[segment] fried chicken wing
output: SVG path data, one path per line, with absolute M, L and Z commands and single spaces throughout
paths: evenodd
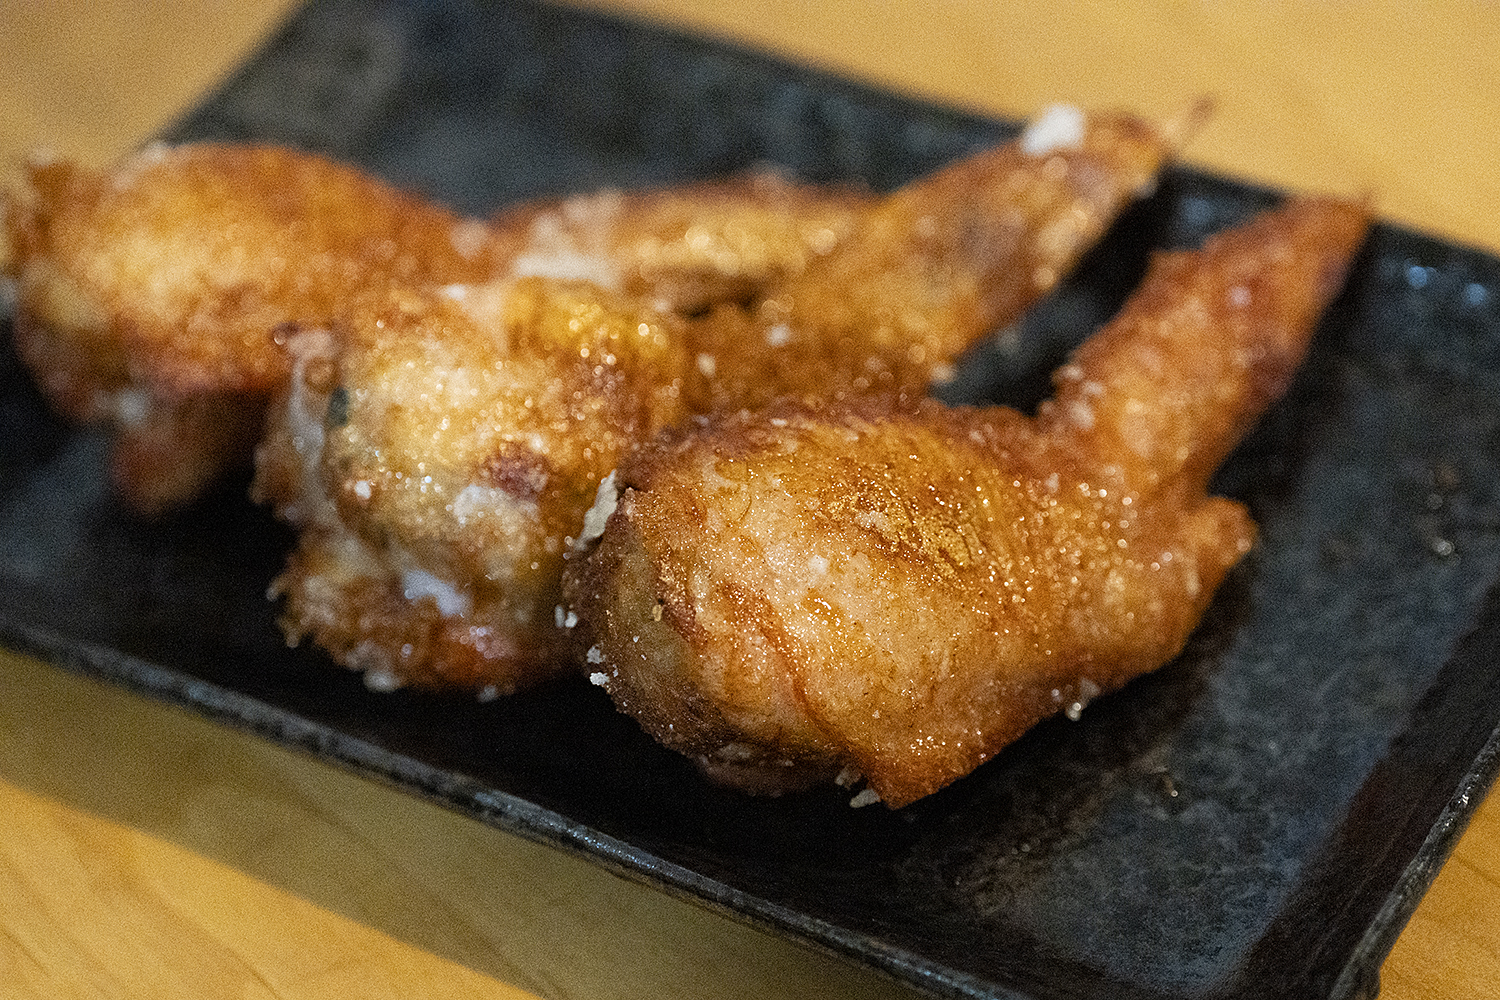
M 160 513 L 190 500 L 228 468 L 249 461 L 267 399 L 287 378 L 288 360 L 277 339 L 289 324 L 326 325 L 356 296 L 398 281 L 406 285 L 472 283 L 507 274 L 540 274 L 589 280 L 645 296 L 665 310 L 699 310 L 721 299 L 749 296 L 764 284 L 799 272 L 846 236 L 867 196 L 848 190 L 798 186 L 767 171 L 727 181 L 629 195 L 616 191 L 516 208 L 489 222 L 467 218 L 327 159 L 276 147 L 203 144 L 149 147 L 105 174 L 55 160 L 32 163 L 28 197 L 11 197 L 0 211 L 6 235 L 0 257 L 17 281 L 16 345 L 55 408 L 71 419 L 112 423 L 117 432 L 112 471 L 124 498 L 143 513 Z
M 630 444 L 686 417 L 683 386 L 705 378 L 681 347 L 680 320 L 588 283 L 531 277 L 495 285 L 392 291 L 358 306 L 341 330 L 308 330 L 289 341 L 298 367 L 287 400 L 275 408 L 257 460 L 256 494 L 301 528 L 299 544 L 274 589 L 285 597 L 284 620 L 294 642 L 306 634 L 377 689 L 411 683 L 466 688 L 487 696 L 510 692 L 557 672 L 563 663 L 555 618 L 562 565 L 599 483 Z
M 835 252 L 813 262 L 801 276 L 770 291 L 751 311 L 720 309 L 710 322 L 693 328 L 697 352 L 718 371 L 710 410 L 760 406 L 798 383 L 820 384 L 828 397 L 871 392 L 916 391 L 952 376 L 954 361 L 983 334 L 1009 324 L 1054 287 L 1129 203 L 1155 186 L 1158 171 L 1207 115 L 1207 104 L 1199 104 L 1160 127 L 1128 114 L 1053 107 L 1033 121 L 1017 140 L 961 160 L 880 200 L 861 220 L 854 236 Z
M 161 512 L 188 499 L 226 467 L 249 458 L 266 396 L 286 377 L 286 360 L 274 340 L 280 326 L 295 319 L 328 320 L 349 289 L 394 279 L 472 279 L 493 273 L 505 250 L 482 225 L 467 226 L 454 214 L 327 160 L 278 148 L 210 145 L 173 147 L 151 146 L 104 175 L 59 160 L 32 163 L 29 199 L 13 201 L 6 215 L 17 291 L 15 338 L 18 352 L 54 406 L 70 419 L 111 422 L 119 431 L 113 473 L 125 498 L 145 513 Z
M 596 548 L 568 568 L 567 596 L 593 680 L 660 742 L 695 758 L 709 777 L 753 791 L 776 792 L 831 780 L 869 782 L 857 800 L 903 806 L 968 773 L 1037 722 L 1165 664 L 1179 652 L 1223 578 L 1252 545 L 1256 529 L 1242 504 L 1206 495 L 1210 475 L 1290 378 L 1368 225 L 1363 205 L 1303 199 L 1211 241 L 1201 251 L 1159 259 L 1131 302 L 1056 374 L 1057 395 L 1033 419 L 1006 408 L 946 409 L 932 402 L 869 401 L 843 405 L 788 404 L 730 416 L 635 453 L 619 467 L 603 507 L 615 505 Z
M 525 234 L 525 246 L 511 266 L 511 273 L 591 280 L 609 290 L 637 296 L 662 312 L 695 313 L 717 304 L 749 301 L 768 288 L 796 276 L 847 238 L 874 196 L 854 186 L 796 184 L 774 169 L 761 168 L 733 178 L 627 193 L 615 190 L 515 206 L 497 215 L 491 223 L 508 233 Z
M 584 520 L 604 478 L 630 447 L 723 406 L 758 406 L 780 395 L 835 398 L 895 387 L 917 393 L 964 348 L 1045 292 L 1175 149 L 1177 140 L 1125 115 L 1096 115 L 972 157 L 879 200 L 861 214 L 849 236 L 743 305 L 720 303 L 700 316 L 662 312 L 647 298 L 592 285 L 535 277 L 426 290 L 400 290 L 351 312 L 329 332 L 314 330 L 293 345 L 305 374 L 293 379 L 260 452 L 257 492 L 302 529 L 296 553 L 275 586 L 286 597 L 284 625 L 294 642 L 307 636 L 380 688 L 408 682 L 505 693 L 568 668 L 567 616 L 558 611 L 564 555 L 595 529 Z

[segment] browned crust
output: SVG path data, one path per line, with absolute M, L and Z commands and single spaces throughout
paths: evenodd
M 1058 398 L 1034 420 L 1003 408 L 968 410 L 897 398 L 840 404 L 785 404 L 725 418 L 636 453 L 617 473 L 623 494 L 597 549 L 569 571 L 567 600 L 585 624 L 594 680 L 660 741 L 697 759 L 711 777 L 754 790 L 797 787 L 839 771 L 859 775 L 892 808 L 913 801 L 971 771 L 1041 719 L 1156 668 L 1178 654 L 1224 576 L 1254 542 L 1254 527 L 1242 505 L 1204 494 L 1209 473 L 1289 380 L 1369 223 L 1362 204 L 1302 200 L 1157 268 L 1120 316 L 1088 342 L 1061 372 Z
M 1044 292 L 1118 210 L 1145 186 L 1173 147 L 1149 126 L 1126 115 L 1093 118 L 1077 143 L 1036 157 L 1015 145 L 984 151 L 884 198 L 864 203 L 850 233 L 794 273 L 787 271 L 750 303 L 721 302 L 705 315 L 681 317 L 630 294 L 537 278 L 465 290 L 454 298 L 415 288 L 360 302 L 344 319 L 339 378 L 351 403 L 348 422 L 331 434 L 317 485 L 334 504 L 337 526 L 371 548 L 393 593 L 406 566 L 417 566 L 451 585 L 464 620 L 503 635 L 489 677 L 504 678 L 512 656 L 529 671 L 534 652 L 561 653 L 569 637 L 554 624 L 562 567 L 601 479 L 637 444 L 698 414 L 764 403 L 781 395 L 833 398 L 868 393 L 878 383 L 918 391 L 960 350 Z M 739 187 L 699 186 L 620 201 L 600 195 L 529 208 L 504 224 L 535 229 L 567 254 L 578 248 L 567 228 L 594 215 L 635 219 L 621 233 L 663 233 L 690 244 L 687 207 L 703 211 L 702 226 L 728 232 L 750 198 L 735 203 Z M 829 225 L 824 208 L 848 209 L 842 200 L 776 188 L 767 197 L 796 205 L 800 224 Z M 445 672 L 399 652 L 386 656 L 412 684 L 442 680 Z M 1012 291 L 979 303 L 976 289 L 999 281 Z M 303 549 L 336 543 L 315 533 L 303 535 Z M 469 515 L 476 495 L 488 506 Z

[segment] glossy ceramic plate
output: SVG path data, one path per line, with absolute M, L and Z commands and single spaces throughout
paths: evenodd
M 1221 472 L 1218 488 L 1249 503 L 1262 527 L 1262 544 L 1232 576 L 1181 659 L 1088 708 L 1081 722 L 1047 722 L 969 778 L 900 812 L 849 808 L 847 792 L 755 801 L 709 787 L 582 682 L 487 704 L 417 693 L 375 694 L 313 652 L 285 649 L 264 595 L 290 539 L 234 484 L 169 522 L 145 524 L 122 512 L 101 480 L 102 440 L 52 419 L 7 350 L 0 369 L 0 636 L 10 645 L 252 730 L 768 928 L 849 956 L 938 994 L 957 996 L 1171 998 L 1370 996 L 1381 959 L 1495 773 L 1500 674 L 1491 661 L 1500 639 L 1500 261 L 1385 226 L 1377 230 L 1295 386 Z M 883 189 L 1011 132 L 1009 126 L 924 106 L 688 37 L 524 3 L 447 0 L 314 0 L 242 71 L 175 130 L 172 137 L 254 138 L 320 148 L 477 213 L 526 196 L 702 177 L 769 160 L 811 180 L 857 179 Z M 1187 245 L 1273 201 L 1275 194 L 1180 170 L 1125 219 L 1064 290 L 1015 331 L 974 354 L 952 395 L 1032 406 L 1063 352 L 1109 314 L 1139 277 L 1151 248 Z

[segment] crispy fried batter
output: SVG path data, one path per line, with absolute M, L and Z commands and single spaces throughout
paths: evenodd
M 695 758 L 710 777 L 751 790 L 773 792 L 860 773 L 891 808 L 907 804 L 971 771 L 1038 721 L 1158 667 L 1179 652 L 1225 574 L 1253 544 L 1254 526 L 1241 504 L 1206 495 L 1208 477 L 1291 376 L 1368 223 L 1362 205 L 1307 199 L 1212 241 L 1201 251 L 1160 260 L 1128 307 L 1057 373 L 1057 397 L 1033 420 L 1007 408 L 945 409 L 933 403 L 870 402 L 824 406 L 788 405 L 732 416 L 637 453 L 616 472 L 622 492 L 597 548 L 569 568 L 568 601 L 585 631 L 591 677 L 661 742 Z
M 772 169 L 761 169 L 733 178 L 624 194 L 617 191 L 519 205 L 495 217 L 494 224 L 507 232 L 526 233 L 527 249 L 513 266 L 514 273 L 590 279 L 610 290 L 637 296 L 661 311 L 695 314 L 717 303 L 749 301 L 769 287 L 799 275 L 815 258 L 827 254 L 847 238 L 872 198 L 868 192 L 852 187 L 799 185 Z
M 685 417 L 682 385 L 703 376 L 681 348 L 680 320 L 586 283 L 535 278 L 439 291 L 395 290 L 362 304 L 348 317 L 342 345 L 328 331 L 309 331 L 290 341 L 298 368 L 285 404 L 276 407 L 257 461 L 256 492 L 302 529 L 298 548 L 276 586 L 286 597 L 287 632 L 294 640 L 308 633 L 340 662 L 363 671 L 376 688 L 414 682 L 505 694 L 557 671 L 562 663 L 554 616 L 563 561 L 600 481 L 631 443 Z
M 822 384 L 826 396 L 922 389 L 952 376 L 954 360 L 982 334 L 1012 322 L 1054 287 L 1132 199 L 1154 188 L 1158 172 L 1208 110 L 1203 104 L 1161 127 L 1127 114 L 1057 107 L 1038 118 L 1017 140 L 961 160 L 882 199 L 861 219 L 857 234 L 835 252 L 812 262 L 804 275 L 773 290 L 750 311 L 718 310 L 712 323 L 695 326 L 696 350 L 717 367 L 712 410 L 762 405 L 797 383 Z
M 504 248 L 451 213 L 324 159 L 277 148 L 199 145 L 147 148 L 105 175 L 59 161 L 35 162 L 30 169 L 31 196 L 7 213 L 17 291 L 16 344 L 20 354 L 56 408 L 72 419 L 113 421 L 122 439 L 113 470 L 124 496 L 142 512 L 155 513 L 186 501 L 226 466 L 244 460 L 257 432 L 264 399 L 285 377 L 287 364 L 273 337 L 288 320 L 327 321 L 350 289 L 394 279 L 416 280 L 439 274 L 456 281 L 492 273 Z
M 308 375 L 294 379 L 260 453 L 257 491 L 302 528 L 298 551 L 279 581 L 289 637 L 308 636 L 380 688 L 399 683 L 458 685 L 485 692 L 506 692 L 567 668 L 567 616 L 557 612 L 564 555 L 589 531 L 584 519 L 601 481 L 632 445 L 723 406 L 758 405 L 783 394 L 827 398 L 895 387 L 917 392 L 974 339 L 1005 322 L 1046 290 L 1173 152 L 1175 141 L 1124 115 L 1099 115 L 1044 149 L 1022 142 L 980 154 L 878 201 L 862 214 L 851 236 L 742 307 L 723 303 L 699 317 L 675 316 L 600 287 L 534 278 L 428 291 L 404 290 L 352 311 L 335 332 L 293 342 Z
M 713 302 L 752 294 L 761 283 L 797 273 L 847 234 L 865 197 L 850 191 L 799 187 L 766 172 L 720 183 L 626 196 L 618 192 L 527 206 L 490 223 L 469 219 L 318 156 L 272 147 L 203 144 L 149 147 L 103 175 L 57 160 L 31 164 L 29 196 L 9 198 L 0 212 L 7 238 L 0 258 L 18 279 L 16 342 L 20 354 L 56 408 L 71 419 L 110 422 L 119 433 L 113 473 L 124 497 L 142 513 L 159 513 L 188 502 L 227 468 L 248 461 L 268 395 L 283 384 L 289 363 L 276 339 L 288 324 L 326 325 L 360 294 L 397 282 L 413 285 L 477 282 L 512 272 L 581 277 L 643 295 L 666 309 L 702 309 Z

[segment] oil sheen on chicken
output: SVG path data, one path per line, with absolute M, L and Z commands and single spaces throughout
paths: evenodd
M 249 463 L 269 396 L 283 389 L 291 366 L 285 343 L 290 327 L 326 326 L 353 301 L 396 283 L 423 286 L 480 282 L 505 275 L 580 272 L 605 287 L 646 294 L 663 309 L 697 308 L 746 295 L 758 283 L 795 274 L 846 236 L 866 193 L 798 185 L 767 171 L 715 182 L 633 194 L 611 191 L 514 207 L 492 221 L 461 217 L 447 208 L 316 155 L 277 147 L 209 143 L 149 146 L 104 173 L 46 157 L 31 162 L 26 191 L 0 194 L 0 268 L 16 281 L 16 342 L 19 353 L 53 406 L 70 419 L 106 423 L 116 432 L 111 471 L 122 498 L 142 514 L 160 514 L 189 503 L 228 470 Z
M 1208 478 L 1290 379 L 1368 226 L 1363 205 L 1312 199 L 1297 202 L 1210 241 L 1203 250 L 1160 258 L 1124 310 L 1056 373 L 1056 394 L 1033 419 L 1006 408 L 951 409 L 897 398 L 843 404 L 788 404 L 722 418 L 632 455 L 615 473 L 611 515 L 596 547 L 568 570 L 567 600 L 593 680 L 661 742 L 694 758 L 709 777 L 752 791 L 778 792 L 828 780 L 868 782 L 855 801 L 905 805 L 965 775 L 1038 722 L 1158 667 L 1178 654 L 1228 570 L 1252 547 L 1256 530 L 1242 504 L 1207 494 Z
M 1125 205 L 1148 188 L 1182 131 L 1160 131 L 1126 114 L 1074 115 L 1014 143 L 983 151 L 865 206 L 846 236 L 794 273 L 768 277 L 745 301 L 720 301 L 701 311 L 663 310 L 655 294 L 600 283 L 573 259 L 492 282 L 400 289 L 366 297 L 330 330 L 307 330 L 288 342 L 297 367 L 260 452 L 257 491 L 302 529 L 297 551 L 277 583 L 291 639 L 310 638 L 379 689 L 405 684 L 460 687 L 491 696 L 570 670 L 570 617 L 561 607 L 561 573 L 567 555 L 595 533 L 585 518 L 611 469 L 636 445 L 712 411 L 763 405 L 780 396 L 835 399 L 893 390 L 919 392 L 950 369 L 957 354 L 1050 289 Z

